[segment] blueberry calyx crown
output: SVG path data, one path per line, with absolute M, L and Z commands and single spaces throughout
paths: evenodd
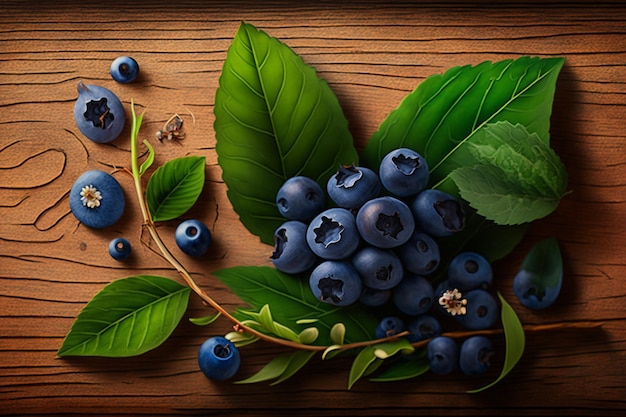
M 403 174 L 409 176 L 413 174 L 415 170 L 419 168 L 421 164 L 419 158 L 415 157 L 405 156 L 404 154 L 400 154 L 392 158 L 392 160 L 396 168 Z
M 465 225 L 465 215 L 461 204 L 455 200 L 439 200 L 434 203 L 434 209 L 441 218 L 446 229 L 452 232 L 459 232 L 463 230 Z
M 363 177 L 363 172 L 353 165 L 345 165 L 340 167 L 335 176 L 337 184 L 337 187 L 344 188 L 351 188 Z
M 112 123 L 114 119 L 114 115 L 110 111 L 110 109 L 107 104 L 107 97 L 103 97 L 98 100 L 92 100 L 86 103 L 87 108 L 83 115 L 85 119 L 93 123 L 94 127 L 98 127 L 104 129 Z
M 340 303 L 342 300 L 344 295 L 343 286 L 344 285 L 343 281 L 331 278 L 332 277 L 326 277 L 319 280 L 318 287 L 321 291 L 321 300 L 323 301 L 327 299 L 331 300 L 335 303 Z
M 341 241 L 342 234 L 345 228 L 338 222 L 332 220 L 332 219 L 322 215 L 322 221 L 321 225 L 313 230 L 315 234 L 315 242 L 318 243 L 324 244 L 324 247 L 328 247 L 332 244 Z
M 216 357 L 221 358 L 227 358 L 231 355 L 231 351 L 229 346 L 225 344 L 217 344 L 214 348 L 214 353 Z
M 270 258 L 273 259 L 279 259 L 282 254 L 284 250 L 285 245 L 288 240 L 287 236 L 287 232 L 285 228 L 281 228 L 281 229 L 277 231 L 274 237 L 274 241 L 275 243 L 274 248 L 275 248 Z
M 392 216 L 380 213 L 376 221 L 375 225 L 376 229 L 382 232 L 383 236 L 390 236 L 395 239 L 397 239 L 398 234 L 404 230 L 404 227 L 401 221 L 399 213 L 395 212 Z

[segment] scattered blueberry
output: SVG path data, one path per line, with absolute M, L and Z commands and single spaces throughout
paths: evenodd
M 282 216 L 291 220 L 308 221 L 323 210 L 326 202 L 324 193 L 320 185 L 312 179 L 304 176 L 295 176 L 285 181 L 277 193 L 276 198 L 276 204 L 279 211 Z
M 120 261 L 125 259 L 129 257 L 131 253 L 131 244 L 127 239 L 123 238 L 116 238 L 111 240 L 108 247 L 109 253 L 113 258 Z
M 198 220 L 194 219 L 189 219 L 180 223 L 176 229 L 175 234 L 175 240 L 180 250 L 188 255 L 196 257 L 204 255 L 207 251 L 211 243 L 212 239 L 211 233 L 205 224 Z
M 384 290 L 390 289 L 398 285 L 404 276 L 404 272 L 402 264 L 399 258 L 392 251 L 369 246 L 365 246 L 354 254 L 352 260 L 352 264 L 359 273 L 365 286 L 373 289 Z
M 115 94 L 106 88 L 94 85 L 86 85 L 82 82 L 78 83 L 78 97 L 75 103 L 74 112 L 74 116 L 76 124 L 80 131 L 89 139 L 98 143 L 107 143 L 112 141 L 118 137 L 124 128 L 126 119 L 125 112 L 121 102 Z
M 226 380 L 232 378 L 237 372 L 240 366 L 240 353 L 234 344 L 224 337 L 216 336 L 208 339 L 200 346 L 198 354 L 198 363 L 201 370 L 207 378 L 217 380 Z
M 379 169 L 380 180 L 383 186 L 391 193 L 399 197 L 406 197 L 417 194 L 425 188 L 429 179 L 429 168 L 424 158 L 414 150 L 406 148 L 398 148 L 388 153 L 381 162 Z
M 406 275 L 402 281 L 395 287 L 392 298 L 395 305 L 401 312 L 407 315 L 414 316 L 420 315 L 426 313 L 432 305 L 434 297 L 433 287 L 427 279 L 418 275 Z
M 559 295 L 561 287 L 561 280 L 560 278 L 557 285 L 551 287 L 541 283 L 541 279 L 532 272 L 521 269 L 515 276 L 513 282 L 513 290 L 520 303 L 526 307 L 532 309 L 543 309 L 552 305 L 557 299 Z
M 109 174 L 99 170 L 91 170 L 85 172 L 76 180 L 71 189 L 69 202 L 71 211 L 79 221 L 89 227 L 98 229 L 110 226 L 117 222 L 121 217 L 125 208 L 125 200 L 123 191 L 117 180 Z
M 352 165 L 340 167 L 338 171 L 330 177 L 327 183 L 327 191 L 331 199 L 340 207 L 348 209 L 356 209 L 363 205 L 365 202 L 378 196 L 381 187 L 379 179 L 375 172 L 367 168 Z
M 455 256 L 451 261 L 448 268 L 448 278 L 451 285 L 462 291 L 467 291 L 478 288 L 486 289 L 490 287 L 492 283 L 493 277 L 492 267 L 488 260 L 477 252 L 462 252 Z
M 456 315 L 455 318 L 466 328 L 472 330 L 478 330 L 487 329 L 493 326 L 499 318 L 499 308 L 496 300 L 492 294 L 485 290 L 481 289 L 475 289 L 462 294 L 467 299 L 466 314 Z
M 129 83 L 135 80 L 139 73 L 139 66 L 136 60 L 131 57 L 127 56 L 120 56 L 111 62 L 110 73 L 114 80 L 121 83 Z
M 411 203 L 411 209 L 415 217 L 415 223 L 417 228 L 434 237 L 446 237 L 463 230 L 465 226 L 465 214 L 461 203 L 455 198 L 449 194 L 439 190 L 433 189 L 426 189 L 418 194 Z
M 399 317 L 395 316 L 389 316 L 382 319 L 377 326 L 375 330 L 375 336 L 379 339 L 393 336 L 405 330 L 404 322 Z
M 349 262 L 335 261 L 325 261 L 318 265 L 312 272 L 310 276 L 309 283 L 311 290 L 316 298 L 326 303 L 338 306 L 346 306 L 352 304 L 358 300 L 362 293 L 362 284 L 358 273 Z
M 440 323 L 434 316 L 427 314 L 423 314 L 409 320 L 406 324 L 406 330 L 409 330 L 408 340 L 412 343 L 438 336 L 442 333 L 442 328 Z
M 393 248 L 402 245 L 410 238 L 414 231 L 415 227 L 414 219 L 410 209 L 405 203 L 393 197 L 388 196 L 384 196 L 370 200 L 363 205 L 359 210 L 356 217 L 356 225 L 360 234 L 365 241 L 374 246 L 382 248 Z
M 459 367 L 464 374 L 471 376 L 478 375 L 486 372 L 490 365 L 490 361 L 494 354 L 492 342 L 485 336 L 476 335 L 468 338 L 461 345 L 459 356 Z
M 299 221 L 292 220 L 284 223 L 275 230 L 274 237 L 274 250 L 271 257 L 272 262 L 277 269 L 286 273 L 295 274 L 303 272 L 314 266 L 317 258 L 308 245 L 306 239 L 307 225 Z
M 432 273 L 438 268 L 440 261 L 440 253 L 438 244 L 431 236 L 418 230 L 416 230 L 408 241 L 397 249 L 397 253 L 403 264 L 406 270 L 415 274 L 424 275 L 428 275 Z
M 346 209 L 340 208 L 332 208 L 324 211 L 316 216 L 309 224 L 306 237 L 308 244 L 313 252 L 318 256 L 324 259 L 331 260 L 337 260 L 347 258 L 355 252 L 360 243 L 360 237 L 355 225 L 355 219 L 351 212 Z
M 446 375 L 451 373 L 458 368 L 459 352 L 458 345 L 452 338 L 445 336 L 438 336 L 429 341 L 426 347 L 429 364 L 432 372 L 438 375 Z

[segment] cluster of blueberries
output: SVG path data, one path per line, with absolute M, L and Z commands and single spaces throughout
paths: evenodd
M 326 183 L 327 194 L 333 204 L 330 208 L 322 187 L 313 179 L 303 176 L 289 178 L 279 190 L 276 197 L 277 209 L 286 220 L 274 233 L 274 250 L 270 258 L 277 269 L 289 274 L 308 273 L 310 290 L 320 301 L 338 306 L 346 306 L 359 302 L 371 307 L 391 307 L 395 313 L 382 319 L 375 331 L 378 338 L 389 337 L 408 330 L 407 338 L 412 342 L 431 338 L 427 350 L 432 372 L 441 374 L 450 373 L 459 366 L 465 374 L 477 374 L 486 371 L 493 350 L 489 339 L 477 336 L 467 339 L 459 349 L 455 340 L 440 335 L 442 331 L 436 312 L 455 319 L 467 329 L 477 330 L 491 327 L 500 315 L 495 297 L 487 290 L 492 282 L 492 267 L 484 257 L 474 252 L 460 252 L 449 264 L 446 279 L 434 288 L 430 279 L 439 268 L 441 259 L 437 239 L 447 237 L 463 230 L 466 221 L 462 204 L 453 196 L 440 190 L 428 188 L 429 168 L 424 158 L 413 149 L 399 148 L 388 153 L 381 162 L 378 174 L 369 168 L 352 165 L 340 167 Z

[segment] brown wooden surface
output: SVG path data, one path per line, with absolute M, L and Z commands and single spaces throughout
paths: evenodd
M 138 5 L 69 0 L 61 2 L 0 1 L 0 414 L 220 415 L 261 414 L 275 415 L 514 414 L 623 415 L 626 411 L 626 283 L 624 261 L 626 190 L 626 6 L 547 3 L 543 6 L 512 2 L 500 7 L 478 7 L 460 3 L 400 4 L 223 2 Z M 339 97 L 359 149 L 388 113 L 427 76 L 457 65 L 529 55 L 567 57 L 558 81 L 552 121 L 552 144 L 568 168 L 571 192 L 552 216 L 535 224 L 516 252 L 495 265 L 499 287 L 527 324 L 586 319 L 605 323 L 601 330 L 529 333 L 525 355 L 513 372 L 495 388 L 476 396 L 462 393 L 494 379 L 499 369 L 480 379 L 424 376 L 408 382 L 377 384 L 361 381 L 347 392 L 348 360 L 314 361 L 290 382 L 271 387 L 266 384 L 242 385 L 209 382 L 196 368 L 197 346 L 209 335 L 227 333 L 230 324 L 224 319 L 208 328 L 195 327 L 184 320 L 168 342 L 150 353 L 133 359 L 57 358 L 56 351 L 78 312 L 97 291 L 114 279 L 139 273 L 151 273 L 179 279 L 166 262 L 140 242 L 141 220 L 128 175 L 116 173 L 129 198 L 125 217 L 114 226 L 98 232 L 78 224 L 68 209 L 68 191 L 77 176 L 86 170 L 129 166 L 128 128 L 112 145 L 96 145 L 83 137 L 74 124 L 72 111 L 79 79 L 112 88 L 129 109 L 130 99 L 147 110 L 141 137 L 151 141 L 157 150 L 157 164 L 181 155 L 205 155 L 208 161 L 206 186 L 197 206 L 187 216 L 206 220 L 216 239 L 209 258 L 194 261 L 175 251 L 201 285 L 230 309 L 240 304 L 210 273 L 217 268 L 239 265 L 267 265 L 270 250 L 241 226 L 227 199 L 215 153 L 215 135 L 212 127 L 214 96 L 226 51 L 242 19 L 286 42 L 324 77 Z M 560 300 L 551 310 L 533 313 L 516 305 L 509 283 L 525 252 L 542 237 L 558 236 L 565 260 L 565 282 Z M 112 58 L 128 53 L 140 62 L 142 74 L 139 82 L 122 86 L 109 79 L 108 68 Z M 281 350 L 262 342 L 244 349 L 241 377 L 250 375 Z M 184 116 L 188 137 L 180 143 L 158 143 L 153 135 L 174 112 Z M 124 235 L 134 244 L 133 261 L 119 264 L 107 255 L 108 240 Z M 210 312 L 193 296 L 187 317 L 196 317 Z M 172 248 L 175 222 L 168 222 L 159 229 Z

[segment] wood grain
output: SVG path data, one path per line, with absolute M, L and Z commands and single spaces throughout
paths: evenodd
M 0 414 L 27 415 L 338 415 L 450 415 L 623 415 L 626 411 L 626 332 L 624 240 L 626 227 L 626 7 L 618 3 L 508 3 L 495 6 L 448 2 L 427 3 L 327 2 L 316 3 L 212 2 L 188 1 L 175 4 L 119 2 L 36 2 L 4 1 L 0 3 L 0 293 Z M 68 192 L 75 178 L 87 169 L 112 170 L 129 165 L 128 129 L 113 144 L 99 145 L 86 140 L 74 125 L 72 111 L 79 79 L 114 89 L 128 109 L 132 98 L 146 113 L 141 136 L 151 140 L 157 151 L 156 165 L 179 155 L 207 156 L 207 183 L 198 204 L 188 215 L 206 220 L 216 239 L 209 258 L 197 260 L 180 256 L 200 284 L 230 309 L 240 304 L 210 273 L 228 265 L 268 265 L 268 249 L 241 226 L 228 201 L 214 149 L 213 114 L 214 95 L 227 49 L 242 19 L 253 24 L 288 44 L 326 79 L 339 98 L 359 150 L 388 113 L 427 76 L 453 66 L 527 55 L 567 57 L 558 81 L 552 121 L 552 143 L 569 171 L 571 192 L 552 216 L 536 223 L 515 252 L 495 265 L 500 288 L 527 324 L 586 319 L 605 323 L 600 330 L 530 333 L 522 362 L 497 387 L 475 396 L 463 392 L 492 380 L 499 370 L 477 379 L 425 376 L 410 382 L 379 384 L 362 381 L 346 391 L 349 361 L 314 362 L 287 383 L 272 387 L 263 384 L 241 385 L 209 382 L 197 369 L 196 350 L 206 336 L 228 332 L 229 323 L 221 320 L 209 328 L 197 328 L 184 320 L 166 344 L 140 357 L 125 359 L 84 358 L 60 359 L 55 354 L 77 313 L 95 293 L 112 280 L 141 272 L 178 278 L 165 261 L 142 242 L 140 211 L 132 196 L 132 178 L 118 170 L 115 175 L 129 196 L 125 217 L 111 228 L 97 232 L 80 225 L 69 212 Z M 561 300 L 550 311 L 532 313 L 516 305 L 510 288 L 511 276 L 532 244 L 549 235 L 560 238 L 567 272 Z M 122 53 L 132 55 L 141 64 L 142 78 L 132 85 L 115 84 L 108 75 L 109 62 Z M 262 342 L 243 351 L 242 377 L 252 374 L 281 350 Z M 153 135 L 174 112 L 186 119 L 187 139 L 177 143 L 155 141 Z M 125 235 L 134 245 L 134 257 L 130 263 L 115 262 L 105 251 L 110 238 Z M 172 248 L 175 222 L 167 222 L 159 230 Z M 209 311 L 193 298 L 187 316 L 196 317 Z

